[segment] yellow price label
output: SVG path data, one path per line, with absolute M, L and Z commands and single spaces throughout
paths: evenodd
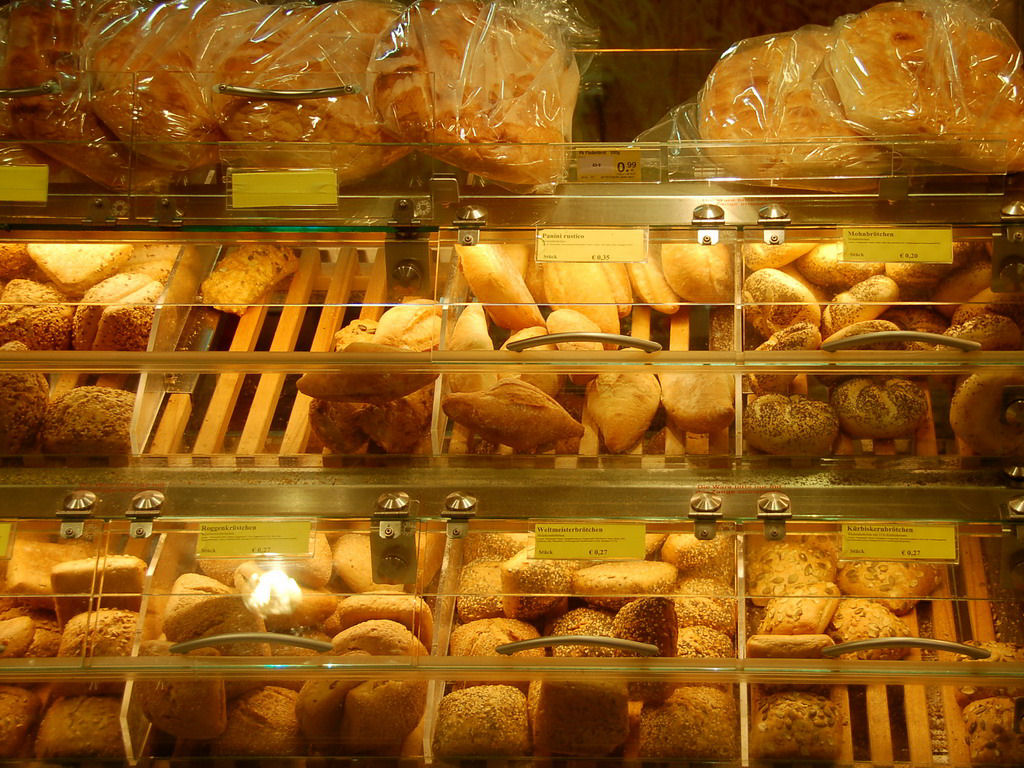
M 615 262 L 622 263 L 647 261 L 647 231 L 643 228 L 593 229 L 557 229 L 539 229 L 537 238 L 536 261 L 541 262 Z
M 541 559 L 609 560 L 628 559 L 643 560 L 646 554 L 645 545 L 646 525 L 635 523 L 536 523 L 534 527 L 535 539 L 534 558 Z
M 917 263 L 951 264 L 953 260 L 952 228 L 843 228 L 843 251 L 842 260 L 848 262 Z
M 577 182 L 616 182 L 623 181 L 636 182 L 641 181 L 642 165 L 642 154 L 640 150 L 633 149 L 611 150 L 580 150 L 576 152 L 577 168 Z
M 0 166 L 0 201 L 11 202 L 46 203 L 48 198 L 48 179 L 49 169 L 48 165 L 22 165 Z
M 270 521 L 241 519 L 199 523 L 196 555 L 200 557 L 248 557 L 258 555 L 273 555 L 289 557 L 303 557 L 311 555 L 311 539 L 314 521 L 306 520 Z
M 8 553 L 13 525 L 10 523 L 0 523 L 0 558 L 4 558 L 8 556 Z
M 231 176 L 232 207 L 237 208 L 286 207 L 337 206 L 338 186 L 336 170 L 316 170 L 301 170 L 233 172 Z
M 878 560 L 952 562 L 958 561 L 958 547 L 957 526 L 953 524 L 922 524 L 896 522 L 892 523 L 846 523 L 842 525 L 841 558 L 849 560 Z

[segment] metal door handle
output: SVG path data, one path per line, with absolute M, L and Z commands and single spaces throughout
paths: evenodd
M 214 92 L 219 94 L 251 98 L 278 100 L 327 98 L 333 96 L 358 94 L 362 89 L 357 85 L 342 85 L 325 88 L 292 90 L 278 90 L 236 86 L 222 83 L 214 86 Z
M 911 637 L 887 637 L 853 641 L 821 649 L 822 656 L 833 657 L 846 653 L 864 650 L 910 647 L 949 651 L 965 655 L 978 660 L 990 658 L 991 654 L 989 650 L 951 641 Z
M 193 650 L 206 647 L 243 642 L 254 642 L 287 645 L 323 652 L 332 651 L 334 646 L 328 642 L 309 638 L 277 633 L 268 633 L 253 632 L 249 633 L 229 633 L 217 635 L 181 642 L 171 646 L 169 650 L 173 653 L 186 653 Z
M 604 647 L 635 652 L 647 656 L 660 656 L 660 648 L 652 644 L 611 637 L 587 635 L 561 636 L 542 637 L 509 643 L 497 646 L 495 650 L 500 654 L 509 655 L 519 651 L 537 648 L 570 645 L 580 645 Z
M 881 331 L 872 333 L 851 336 L 823 343 L 820 349 L 830 352 L 879 342 L 898 341 L 919 341 L 953 347 L 965 352 L 981 350 L 981 344 L 977 341 L 918 331 Z
M 509 351 L 518 352 L 537 346 L 567 342 L 596 342 L 613 344 L 640 349 L 646 352 L 657 352 L 662 350 L 662 345 L 656 342 L 623 335 L 594 332 L 574 332 L 568 333 L 550 334 L 509 342 L 506 347 Z

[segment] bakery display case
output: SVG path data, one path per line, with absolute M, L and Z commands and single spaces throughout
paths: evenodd
M 76 765 L 465 765 L 469 764 L 967 766 L 1024 765 L 1024 399 L 1020 61 L 1018 3 L 982 9 L 946 0 L 806 9 L 779 2 L 739 23 L 732 7 L 698 40 L 679 18 L 634 36 L 623 28 L 632 11 L 555 3 L 342 1 L 313 6 L 199 0 L 141 5 L 18 0 L 0 12 L 0 200 L 0 763 Z

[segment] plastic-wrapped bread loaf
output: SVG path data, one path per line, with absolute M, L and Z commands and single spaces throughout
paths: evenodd
M 566 41 L 567 34 L 577 23 L 563 4 L 542 2 L 526 5 L 468 0 L 420 0 L 408 8 L 381 38 L 372 62 L 373 98 L 388 132 L 400 141 L 424 143 L 426 152 L 463 169 L 498 182 L 519 187 L 540 187 L 560 182 L 566 169 L 563 143 L 569 140 L 580 74 Z

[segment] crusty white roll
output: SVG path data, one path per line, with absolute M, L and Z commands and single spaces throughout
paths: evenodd
M 536 387 L 551 397 L 555 397 L 561 390 L 564 383 L 565 375 L 557 373 L 526 373 L 522 374 L 500 375 L 499 380 L 505 378 L 517 378 Z M 548 329 L 542 325 L 521 329 L 510 336 L 502 346 L 501 350 L 507 350 L 509 344 L 517 341 L 540 337 L 548 335 Z M 552 344 L 540 344 L 530 348 L 534 351 L 556 351 L 556 346 Z
M 827 403 L 810 399 L 800 395 L 767 394 L 758 396 L 747 404 L 743 418 L 744 435 L 751 446 L 766 453 L 781 455 L 802 455 L 821 456 L 831 454 L 833 444 L 839 432 L 839 422 L 831 406 Z
M 727 428 L 733 423 L 735 416 L 735 388 L 733 375 L 726 373 L 701 372 L 697 373 L 661 374 L 662 400 L 670 424 L 680 432 L 711 433 Z
M 493 351 L 493 343 L 489 335 L 486 315 L 482 304 L 474 302 L 465 306 L 456 321 L 448 342 L 448 348 L 453 351 Z M 448 376 L 448 389 L 452 392 L 460 392 L 481 391 L 490 387 L 497 383 L 497 375 L 490 372 L 480 372 L 478 373 L 453 373 Z
M 814 294 L 798 280 L 777 269 L 763 269 L 752 273 L 744 281 L 742 295 L 748 319 L 759 333 L 768 338 L 778 331 L 800 322 L 807 322 L 817 326 L 821 319 L 821 311 Z
M 919 385 L 905 378 L 853 377 L 840 382 L 831 392 L 831 402 L 844 432 L 852 437 L 878 439 L 895 438 L 913 433 L 921 422 L 927 410 L 927 401 L 925 392 Z
M 1024 451 L 1024 427 L 1004 420 L 1003 390 L 1008 386 L 1024 386 L 1024 374 L 974 374 L 960 382 L 953 396 L 950 407 L 950 424 L 958 438 L 977 454 L 1002 456 L 1021 455 Z
M 549 333 L 555 334 L 583 332 L 588 333 L 600 333 L 601 330 L 589 317 L 571 309 L 557 309 L 547 317 L 547 328 Z M 605 346 L 602 342 L 572 341 L 570 342 L 560 342 L 555 345 L 559 351 L 587 351 L 592 352 L 604 350 Z M 570 378 L 573 383 L 584 385 L 594 378 L 594 374 L 570 374 Z
M 955 325 L 951 326 L 943 334 L 955 338 L 972 340 L 981 343 L 981 350 L 1017 350 L 1021 348 L 1021 331 L 1017 324 L 1009 318 L 996 314 L 982 314 Z
M 634 293 L 642 303 L 648 304 L 656 311 L 666 314 L 673 314 L 678 311 L 682 299 L 671 287 L 665 277 L 661 261 L 660 249 L 653 246 L 649 249 L 648 260 L 641 262 L 631 262 L 626 265 Z
M 555 309 L 569 308 L 587 316 L 606 333 L 618 334 L 620 330 L 618 296 L 610 273 L 602 263 L 550 262 L 543 265 L 544 290 L 547 302 Z
M 807 253 L 816 247 L 817 243 L 788 242 L 776 245 L 772 245 L 761 242 L 744 242 L 741 251 L 745 267 L 751 271 L 767 268 L 776 268 L 789 264 Z
M 731 247 L 723 243 L 704 245 L 693 243 L 663 244 L 661 251 L 663 271 L 668 284 L 680 296 L 687 301 L 705 304 L 724 303 L 733 301 L 733 252 Z
M 492 245 L 463 246 L 457 244 L 455 248 L 464 274 L 475 297 L 481 301 L 494 322 L 505 329 L 514 330 L 542 324 L 543 320 L 518 266 L 515 256 L 507 253 L 504 246 Z
M 373 340 L 377 344 L 400 347 L 419 352 L 437 349 L 440 343 L 441 325 L 441 304 L 427 299 L 413 299 L 387 309 L 379 318 Z
M 618 262 L 602 264 L 608 275 L 618 306 L 618 313 L 620 318 L 628 316 L 632 310 L 633 296 L 632 286 L 626 264 Z
M 757 348 L 758 352 L 769 351 L 816 350 L 821 346 L 822 340 L 818 326 L 804 322 L 790 326 L 777 332 Z M 771 393 L 788 394 L 790 384 L 796 374 L 767 374 L 750 374 L 749 381 L 752 391 L 758 394 Z
M 830 242 L 820 244 L 795 261 L 795 267 L 809 280 L 818 285 L 835 290 L 844 290 L 874 275 L 885 274 L 885 265 L 881 263 L 867 262 L 848 262 L 843 260 L 844 247 L 842 242 Z
M 899 287 L 892 279 L 884 275 L 875 275 L 853 286 L 848 290 L 837 295 L 823 313 L 823 334 L 828 336 L 845 327 L 858 322 L 876 319 L 888 309 L 890 305 L 898 301 L 900 296 Z
M 961 304 L 969 301 L 980 292 L 990 286 L 992 275 L 991 263 L 987 261 L 979 261 L 949 273 L 942 280 L 932 294 L 931 301 L 935 306 L 935 310 L 947 317 L 952 317 L 957 308 Z
M 605 447 L 612 453 L 620 453 L 629 449 L 641 439 L 648 429 L 660 403 L 661 389 L 656 375 L 647 373 L 610 373 L 599 375 L 587 385 L 587 408 L 594 419 Z

